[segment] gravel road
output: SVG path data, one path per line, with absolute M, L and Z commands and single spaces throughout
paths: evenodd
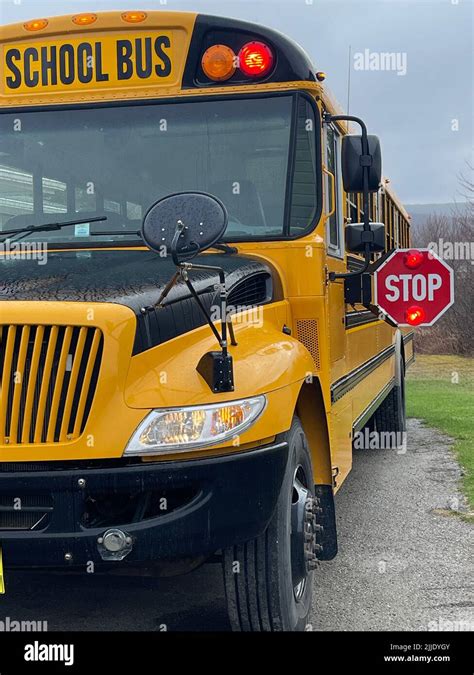
M 353 471 L 338 494 L 339 554 L 334 561 L 323 563 L 317 572 L 313 609 L 308 627 L 313 630 L 447 630 L 474 629 L 474 605 L 472 555 L 473 527 L 448 510 L 463 504 L 458 488 L 460 470 L 449 449 L 449 439 L 411 419 L 407 454 L 386 450 L 356 451 Z M 41 575 L 21 572 L 7 574 L 7 594 L 0 598 L 0 619 L 47 621 L 49 630 L 180 630 L 229 630 L 219 565 L 210 564 L 186 576 L 170 579 L 118 577 Z

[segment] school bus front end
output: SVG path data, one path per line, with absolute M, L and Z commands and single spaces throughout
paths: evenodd
M 330 283 L 330 275 L 345 273 L 362 259 L 346 256 L 341 232 L 353 198 L 338 184 L 337 138 L 347 132 L 341 124 L 324 125 L 324 116 L 332 109 L 304 52 L 280 34 L 250 24 L 186 13 L 158 12 L 113 12 L 54 18 L 6 28 L 0 44 L 3 77 L 0 87 L 0 275 L 0 543 L 5 568 L 70 568 L 82 572 L 146 565 L 166 574 L 189 571 L 217 553 L 221 556 L 232 627 L 247 630 L 304 630 L 311 599 L 311 583 L 317 559 L 331 559 L 337 552 L 333 495 L 351 469 L 352 436 L 400 387 L 401 367 L 412 344 L 358 302 L 348 307 L 344 282 Z M 226 235 L 180 264 L 167 250 L 167 225 L 158 227 L 153 210 L 172 196 L 185 208 L 190 199 L 212 199 L 226 208 Z M 155 246 L 145 246 L 147 221 L 154 227 Z M 393 204 L 401 228 L 406 216 Z M 254 603 L 256 586 L 268 591 Z M 230 313 L 221 314 L 223 297 Z

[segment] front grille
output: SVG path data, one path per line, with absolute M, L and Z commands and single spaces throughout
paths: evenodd
M 53 508 L 53 500 L 50 494 L 27 495 L 23 497 L 2 494 L 0 497 L 0 531 L 5 530 L 41 530 L 46 528 L 49 524 Z
M 103 336 L 98 328 L 49 325 L 0 325 L 0 444 L 16 445 L 33 443 L 37 444 L 67 442 L 79 437 L 83 431 L 90 411 L 98 379 L 103 347 Z

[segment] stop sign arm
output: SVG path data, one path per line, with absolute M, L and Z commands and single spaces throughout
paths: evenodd
M 375 272 L 392 254 L 395 249 L 392 249 L 385 253 L 378 259 L 370 263 L 366 271 L 358 270 L 358 273 L 345 279 L 345 302 L 350 305 L 361 304 L 370 309 L 376 313 L 379 313 L 379 310 L 374 303 L 373 281 Z

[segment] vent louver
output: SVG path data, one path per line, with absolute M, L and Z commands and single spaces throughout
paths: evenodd
M 229 294 L 228 301 L 229 305 L 236 307 L 253 306 L 264 304 L 270 301 L 272 296 L 272 281 L 270 273 L 258 273 L 250 276 L 236 284 Z

